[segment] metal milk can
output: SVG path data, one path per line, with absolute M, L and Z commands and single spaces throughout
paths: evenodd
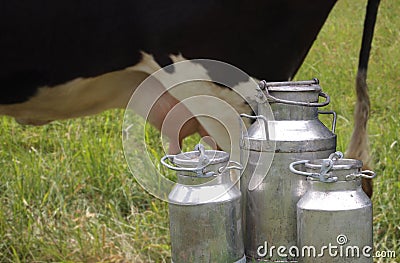
M 241 216 L 241 194 L 230 178 L 230 169 L 242 169 L 240 164 L 229 160 L 229 154 L 223 151 L 207 150 L 201 145 L 197 145 L 195 151 L 166 156 L 161 159 L 162 164 L 173 170 L 177 171 L 178 182 L 169 195 L 169 209 L 172 262 L 176 263 L 201 262 L 226 262 L 245 263 Z M 167 158 L 173 165 L 166 163 Z
M 329 104 L 330 97 L 322 91 L 317 78 L 310 81 L 286 82 L 277 82 L 269 83 L 262 81 L 259 86 L 258 95 L 256 99 L 258 103 L 257 116 L 241 115 L 242 116 L 256 119 L 246 134 L 242 135 L 241 144 L 241 154 L 249 157 L 240 181 L 242 198 L 245 253 L 251 262 L 276 261 L 292 261 L 296 259 L 290 256 L 280 256 L 275 253 L 266 253 L 265 243 L 269 246 L 284 246 L 289 247 L 296 244 L 297 233 L 296 224 L 296 204 L 306 191 L 308 184 L 303 176 L 293 175 L 289 169 L 289 164 L 295 160 L 326 158 L 336 150 L 336 137 L 334 133 L 336 122 L 336 115 L 334 111 L 324 112 L 318 111 L 318 108 Z M 318 118 L 318 114 L 333 114 L 332 130 L 328 129 Z M 273 118 L 267 114 L 267 102 L 269 102 L 272 110 Z M 325 101 L 319 102 L 319 97 L 324 97 Z M 273 159 L 269 168 L 268 161 L 272 157 Z
M 298 175 L 305 175 L 310 183 L 310 188 L 297 204 L 297 218 L 299 262 L 322 262 L 326 263 L 337 262 L 373 262 L 372 253 L 373 246 L 372 211 L 372 202 L 361 188 L 361 178 L 374 178 L 375 174 L 370 171 L 361 171 L 362 162 L 354 159 L 339 159 L 344 155 L 340 154 L 333 154 L 327 159 L 298 161 L 291 164 L 290 169 Z M 305 164 L 306 172 L 294 169 L 296 164 Z

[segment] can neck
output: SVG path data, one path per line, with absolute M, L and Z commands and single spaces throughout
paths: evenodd
M 269 100 L 269 104 L 273 113 L 275 120 L 310 120 L 318 118 L 318 108 L 315 106 L 305 106 L 300 104 L 303 103 L 314 105 L 318 102 L 319 97 L 320 89 L 308 89 L 304 90 L 298 89 L 285 89 L 283 90 L 274 90 L 268 91 L 268 94 L 275 99 L 282 100 L 282 102 L 270 101 Z M 258 114 L 261 114 L 266 111 L 268 106 L 266 101 L 259 101 L 258 106 Z M 292 104 L 286 103 L 284 101 L 292 102 Z
M 329 183 L 319 181 L 315 180 L 309 180 L 310 184 L 310 189 L 314 191 L 321 191 L 325 192 L 338 191 L 346 191 L 357 190 L 357 189 L 361 190 L 361 178 L 351 180 L 347 181 L 340 181 Z
M 279 103 L 272 103 L 271 106 L 275 121 L 284 120 L 290 120 L 294 121 L 299 120 L 310 120 L 317 119 L 318 117 L 318 108 L 312 107 L 299 106 L 291 105 L 287 105 Z
M 228 182 L 229 178 L 229 171 L 227 171 L 220 174 L 217 174 L 213 176 L 205 177 L 198 177 L 196 173 L 190 172 L 184 172 L 178 173 L 177 177 L 177 181 L 179 184 L 195 186 L 202 186 L 207 185 L 209 186 L 222 184 Z

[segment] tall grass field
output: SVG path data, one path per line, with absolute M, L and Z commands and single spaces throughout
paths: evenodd
M 112 110 L 99 115 L 66 121 L 57 121 L 41 127 L 21 126 L 9 117 L 0 117 L 0 262 L 170 262 L 170 245 L 168 223 L 168 206 L 142 189 L 130 172 L 124 157 L 121 137 L 124 112 L 120 110 Z M 368 73 L 368 80 L 372 111 L 368 126 L 372 166 L 378 175 L 374 182 L 374 195 L 372 199 L 374 210 L 373 222 L 375 251 L 395 251 L 396 258 L 374 258 L 374 262 L 400 262 L 400 52 L 400 1 L 382 1 L 378 15 Z M 332 12 L 297 75 L 295 80 L 307 80 L 315 77 L 319 79 L 322 87 L 331 97 L 331 102 L 327 108 L 337 111 L 338 150 L 345 151 L 350 139 L 354 121 L 353 116 L 355 100 L 355 79 L 365 11 L 366 1 L 339 0 Z M 164 154 L 159 145 L 160 135 L 156 130 L 148 127 L 146 131 L 146 139 L 155 160 Z M 185 149 L 191 149 L 199 139 L 198 135 L 185 140 Z M 322 119 L 330 126 L 330 118 Z

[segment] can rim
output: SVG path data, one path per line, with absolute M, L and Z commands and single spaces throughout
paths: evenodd
M 338 160 L 333 160 L 333 165 L 331 169 L 329 170 L 342 170 L 359 169 L 363 166 L 362 161 L 354 159 L 336 159 Z M 316 170 L 320 170 L 323 162 L 331 159 L 318 159 L 314 160 L 310 160 L 309 162 L 305 163 L 305 167 L 308 168 Z
M 322 90 L 319 84 L 313 84 L 311 85 L 304 85 L 292 86 L 288 85 L 282 86 L 268 86 L 265 88 L 267 88 L 269 92 L 319 92 Z
M 176 165 L 183 167 L 194 168 L 198 166 L 199 166 L 199 162 L 200 152 L 198 151 L 189 151 L 191 152 L 186 152 L 180 153 L 175 156 L 174 157 L 172 162 Z M 205 155 L 208 159 L 208 165 L 217 164 L 221 163 L 228 162 L 229 158 L 229 154 L 227 152 L 216 150 L 205 150 Z

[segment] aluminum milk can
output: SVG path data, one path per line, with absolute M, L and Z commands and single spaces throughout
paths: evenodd
M 246 165 L 240 181 L 241 186 L 243 215 L 245 254 L 251 262 L 278 261 L 282 262 L 296 260 L 290 256 L 283 257 L 273 253 L 267 253 L 265 245 L 270 246 L 284 246 L 289 247 L 296 244 L 297 233 L 296 222 L 296 204 L 306 191 L 308 185 L 304 176 L 294 175 L 289 171 L 289 164 L 295 160 L 326 158 L 336 150 L 336 136 L 334 132 L 336 120 L 336 115 L 333 111 L 327 112 L 319 112 L 317 108 L 329 104 L 329 96 L 321 91 L 321 88 L 317 79 L 309 81 L 267 83 L 263 81 L 259 85 L 258 95 L 256 99 L 258 103 L 257 116 L 241 115 L 243 116 L 257 119 L 248 130 L 248 134 L 242 135 L 241 146 L 241 154 L 249 156 Z M 332 130 L 328 129 L 318 118 L 319 113 L 333 114 Z M 267 101 L 269 102 L 272 110 L 273 118 L 267 114 Z M 266 160 L 273 157 L 269 168 Z M 319 102 L 319 97 L 324 97 L 325 101 Z
M 298 175 L 305 175 L 310 183 L 310 188 L 297 204 L 297 217 L 299 262 L 322 262 L 326 263 L 337 262 L 373 262 L 372 253 L 373 246 L 372 221 L 372 203 L 361 187 L 361 177 L 372 178 L 376 175 L 370 171 L 361 171 L 362 162 L 354 159 L 338 159 L 344 155 L 340 154 L 333 154 L 327 159 L 293 162 L 289 168 Z M 299 171 L 294 168 L 298 164 L 305 164 L 306 172 Z
M 175 155 L 168 155 L 162 158 L 161 162 L 169 168 L 177 171 L 178 182 L 169 195 L 169 210 L 172 263 L 209 262 L 245 263 L 241 216 L 241 193 L 234 185 L 230 178 L 230 169 L 243 169 L 238 163 L 229 161 L 229 154 L 223 151 L 207 150 L 201 145 L 197 145 L 195 151 L 182 153 Z M 173 165 L 166 163 L 167 158 Z

